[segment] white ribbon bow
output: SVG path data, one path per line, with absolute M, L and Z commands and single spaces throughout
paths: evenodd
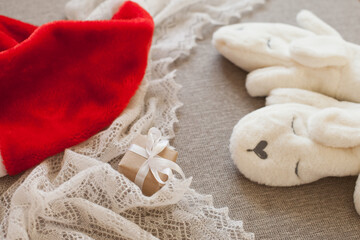
M 151 171 L 156 180 L 161 184 L 164 184 L 173 176 L 172 169 L 180 174 L 182 178 L 186 178 L 182 170 L 176 163 L 164 158 L 158 156 L 168 145 L 168 140 L 162 140 L 162 136 L 160 130 L 154 127 L 149 130 L 145 149 L 135 144 L 132 144 L 129 149 L 131 151 L 147 159 L 141 166 L 135 178 L 135 183 L 142 189 L 143 184 L 146 177 L 149 171 Z M 164 174 L 168 176 L 168 180 L 164 181 L 159 177 L 159 172 Z

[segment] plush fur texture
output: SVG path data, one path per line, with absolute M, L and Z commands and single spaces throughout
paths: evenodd
M 290 186 L 309 183 L 328 176 L 339 176 L 358 175 L 360 171 L 360 104 L 348 102 L 341 102 L 321 94 L 299 89 L 277 89 L 272 91 L 267 99 L 267 106 L 251 113 L 240 120 L 234 128 L 230 142 L 231 155 L 240 172 L 253 181 L 270 186 Z M 355 204 L 360 211 L 360 190 L 357 186 Z
M 246 88 L 251 96 L 268 96 L 271 90 L 277 88 L 300 88 L 322 93 L 341 100 L 360 102 L 360 50 L 360 46 L 344 41 L 338 32 L 310 12 L 303 10 L 297 16 L 297 21 L 301 28 L 279 23 L 252 23 L 238 24 L 222 27 L 213 34 L 213 43 L 218 51 L 228 59 L 238 66 L 249 72 L 246 81 Z
M 0 18 L 0 89 L 0 151 L 7 173 L 13 175 L 35 166 L 46 158 L 83 141 L 110 125 L 113 120 L 120 115 L 136 91 L 144 76 L 154 27 L 153 21 L 150 15 L 137 4 L 130 2 L 125 2 L 111 20 L 105 21 L 57 21 L 38 27 L 5 17 Z

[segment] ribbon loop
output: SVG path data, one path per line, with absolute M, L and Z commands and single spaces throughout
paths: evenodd
M 176 171 L 180 174 L 182 178 L 186 178 L 182 170 L 176 163 L 164 158 L 158 156 L 169 144 L 168 140 L 162 139 L 162 135 L 159 129 L 153 127 L 149 130 L 146 143 L 146 147 L 145 149 L 133 143 L 128 150 L 131 151 L 147 159 L 141 166 L 135 178 L 135 183 L 142 189 L 144 181 L 150 170 L 157 182 L 161 184 L 165 184 L 173 175 L 172 171 Z M 168 179 L 165 181 L 162 180 L 159 174 L 160 173 L 167 175 Z

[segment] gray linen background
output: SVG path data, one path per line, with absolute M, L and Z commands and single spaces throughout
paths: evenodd
M 185 105 L 178 111 L 179 122 L 176 126 L 176 137 L 172 143 L 179 151 L 178 163 L 183 169 L 187 176 L 194 176 L 192 187 L 203 194 L 213 194 L 216 207 L 229 206 L 230 216 L 234 219 L 242 219 L 246 230 L 254 232 L 257 239 L 360 239 L 360 218 L 355 211 L 353 203 L 353 194 L 356 177 L 328 178 L 309 184 L 297 187 L 285 188 L 267 187 L 250 182 L 239 173 L 233 164 L 228 149 L 229 139 L 233 127 L 242 116 L 264 105 L 264 98 L 251 98 L 246 92 L 244 85 L 246 73 L 219 55 L 211 44 L 211 35 L 215 28 L 210 27 L 205 30 L 204 38 L 192 52 L 191 56 L 177 61 L 174 67 L 178 69 L 177 82 L 184 86 L 179 96 Z M 301 9 L 309 9 L 338 30 L 346 40 L 360 44 L 360 0 L 268 0 L 267 4 L 244 16 L 241 22 L 278 22 L 294 24 L 296 13 Z M 0 0 L 0 14 L 15 18 L 35 24 L 41 24 L 54 20 L 64 18 L 63 8 L 67 0 Z M 0 180 L 0 194 L 8 187 L 19 177 L 5 177 Z

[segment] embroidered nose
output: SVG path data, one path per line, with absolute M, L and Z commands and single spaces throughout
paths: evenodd
M 263 159 L 267 159 L 268 155 L 267 154 L 264 150 L 268 144 L 267 141 L 261 140 L 263 141 L 260 141 L 254 149 L 247 149 L 248 153 L 249 152 L 253 151 L 259 158 Z

